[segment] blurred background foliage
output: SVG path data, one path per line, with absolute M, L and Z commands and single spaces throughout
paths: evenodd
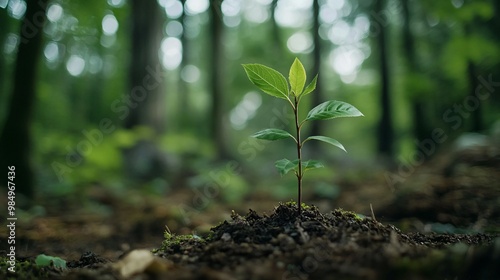
M 317 98 L 305 101 L 302 113 L 323 100 L 336 99 L 353 104 L 365 114 L 364 118 L 326 122 L 305 129 L 307 134 L 312 130 L 335 138 L 344 144 L 349 154 L 319 144 L 306 150 L 305 157 L 314 157 L 327 161 L 327 168 L 309 174 L 310 193 L 333 198 L 339 193 L 334 178 L 363 176 L 360 170 L 389 168 L 399 161 L 407 161 L 418 148 L 418 142 L 431 137 L 434 128 L 441 128 L 449 138 L 444 144 L 436 144 L 438 150 L 447 147 L 452 140 L 467 131 L 489 135 L 500 114 L 498 88 L 500 80 L 500 3 L 493 0 L 369 0 L 223 0 L 165 0 L 49 1 L 44 13 L 40 1 L 0 0 L 0 128 L 4 128 L 1 138 L 29 137 L 31 147 L 28 169 L 18 169 L 18 178 L 31 176 L 34 180 L 17 188 L 26 195 L 47 194 L 62 195 L 83 191 L 90 186 L 97 185 L 111 189 L 140 188 L 150 192 L 163 194 L 177 188 L 199 189 L 223 177 L 220 190 L 224 201 L 239 202 L 255 188 L 269 189 L 273 196 L 286 200 L 295 192 L 293 175 L 281 180 L 273 165 L 274 161 L 283 157 L 294 158 L 295 152 L 291 142 L 270 143 L 248 138 L 253 132 L 269 127 L 291 128 L 290 115 L 284 103 L 260 92 L 246 79 L 241 63 L 262 63 L 286 73 L 294 57 L 300 57 L 308 70 L 310 80 L 319 69 Z M 29 9 L 40 10 L 46 15 L 46 22 L 37 32 L 43 33 L 41 47 L 33 50 L 39 63 L 34 71 L 36 80 L 15 79 L 15 69 L 22 61 L 19 47 L 23 44 L 22 20 Z M 15 93 L 15 83 L 34 83 L 34 109 L 18 107 L 11 102 Z M 12 109 L 31 115 L 27 136 L 19 135 L 7 127 L 24 126 L 7 117 Z M 19 164 L 5 150 L 21 149 L 5 140 L 1 157 L 4 165 Z M 485 98 L 476 107 L 473 100 L 479 85 Z M 227 168 L 231 162 L 238 168 Z

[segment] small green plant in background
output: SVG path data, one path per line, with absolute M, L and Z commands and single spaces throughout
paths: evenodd
M 316 140 L 325 142 L 346 151 L 343 145 L 335 139 L 324 136 L 310 136 L 303 140 L 301 137 L 301 130 L 304 124 L 310 121 L 317 120 L 326 120 L 341 117 L 353 117 L 364 116 L 361 112 L 353 106 L 344 102 L 333 100 L 322 103 L 310 110 L 305 119 L 299 121 L 299 107 L 301 99 L 315 90 L 318 76 L 317 74 L 308 85 L 305 85 L 307 77 L 305 69 L 300 60 L 296 58 L 290 68 L 288 81 L 281 73 L 269 67 L 259 64 L 243 64 L 244 69 L 250 81 L 264 92 L 272 96 L 286 100 L 290 105 L 294 113 L 295 121 L 295 136 L 284 130 L 271 128 L 260 131 L 251 136 L 260 139 L 273 141 L 288 138 L 295 140 L 297 151 L 297 159 L 293 160 L 283 159 L 276 161 L 275 165 L 282 176 L 293 170 L 297 178 L 298 190 L 298 214 L 301 215 L 302 193 L 302 180 L 306 170 L 324 167 L 323 164 L 315 160 L 310 160 L 304 161 L 302 158 L 302 148 L 305 143 L 310 140 Z
M 41 254 L 36 257 L 35 262 L 38 267 L 41 267 L 54 266 L 55 268 L 66 269 L 66 261 L 58 257 L 49 256 L 44 254 Z

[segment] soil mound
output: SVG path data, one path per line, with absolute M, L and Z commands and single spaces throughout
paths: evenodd
M 260 215 L 251 210 L 243 217 L 233 212 L 231 221 L 225 221 L 212 229 L 211 235 L 204 239 L 197 237 L 168 235 L 157 254 L 172 261 L 182 267 L 180 275 L 178 270 L 175 276 L 198 277 L 209 279 L 333 279 L 350 279 L 354 278 L 373 279 L 403 279 L 410 275 L 417 279 L 434 279 L 453 278 L 475 273 L 479 268 L 487 277 L 500 274 L 495 263 L 499 261 L 500 242 L 493 245 L 494 236 L 482 234 L 470 235 L 446 235 L 411 233 L 405 234 L 392 225 L 385 225 L 368 218 L 362 218 L 354 213 L 338 209 L 326 214 L 321 214 L 315 206 L 306 206 L 301 216 L 297 216 L 297 206 L 293 203 L 279 204 L 271 215 Z M 479 244 L 491 246 L 472 247 Z

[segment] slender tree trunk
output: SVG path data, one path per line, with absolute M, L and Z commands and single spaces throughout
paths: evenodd
M 469 82 L 470 87 L 469 92 L 469 96 L 471 96 L 473 101 L 478 99 L 475 96 L 475 90 L 479 85 L 476 71 L 476 67 L 473 62 L 469 61 L 467 69 L 467 74 Z M 484 128 L 482 116 L 482 105 L 483 104 L 479 103 L 476 109 L 471 112 L 472 122 L 471 130 L 475 132 L 481 132 Z
M 390 94 L 390 80 L 389 65 L 387 49 L 387 41 L 386 36 L 387 28 L 387 24 L 376 22 L 379 27 L 379 32 L 376 38 L 379 55 L 380 89 L 380 101 L 381 117 L 378 126 L 378 150 L 381 155 L 390 159 L 393 157 L 393 145 L 394 140 L 392 118 L 392 110 Z M 375 3 L 375 10 L 378 15 L 383 14 L 384 4 L 384 0 L 377 0 Z
M 165 130 L 164 81 L 164 74 L 159 56 L 159 51 L 163 35 L 164 15 L 156 1 L 132 0 L 132 33 L 131 40 L 130 83 L 129 91 L 125 97 L 127 108 L 124 112 L 128 112 L 125 119 L 125 128 L 130 129 L 140 126 L 146 126 L 153 129 L 157 136 Z M 124 151 L 125 167 L 127 174 L 134 179 L 146 181 L 165 176 L 166 164 L 165 158 L 152 140 L 142 140 Z
M 89 93 L 85 100 L 86 106 L 86 119 L 92 123 L 97 124 L 99 123 L 103 116 L 103 98 L 104 94 L 103 89 L 104 81 L 103 68 L 100 72 L 91 77 L 92 83 L 88 88 Z M 105 57 L 106 51 L 104 47 L 100 44 L 96 46 L 97 51 L 97 55 L 102 59 Z M 99 38 L 102 36 L 102 32 L 100 28 L 96 36 Z
M 181 129 L 190 128 L 191 126 L 191 114 L 189 101 L 189 97 L 190 93 L 186 81 L 180 79 L 179 84 L 179 114 L 181 117 L 179 121 Z M 186 32 L 184 31 L 181 37 L 181 41 L 183 50 L 182 55 L 182 59 L 180 67 L 181 70 L 188 65 L 189 51 L 189 40 L 186 35 Z M 186 29 L 186 12 L 184 11 L 180 19 L 183 26 L 184 30 Z M 186 0 L 182 0 L 183 7 L 185 4 Z
M 223 48 L 222 41 L 222 36 L 221 1 L 214 1 L 212 4 L 210 9 L 211 13 L 211 45 L 210 64 L 212 68 L 211 73 L 211 79 L 210 83 L 212 96 L 211 103 L 212 107 L 211 118 L 211 130 L 212 138 L 214 142 L 218 159 L 227 159 L 229 156 L 227 149 L 225 138 L 224 105 L 223 82 L 222 78 L 223 74 L 223 64 L 224 66 L 222 55 Z
M 21 23 L 20 36 L 20 43 L 18 51 L 14 75 L 13 89 L 9 105 L 9 109 L 3 129 L 0 136 L 0 169 L 6 174 L 7 170 L 7 166 L 15 166 L 16 177 L 15 175 L 16 192 L 30 197 L 34 197 L 34 176 L 31 163 L 31 136 L 30 127 L 36 99 L 36 77 L 43 39 L 43 29 L 46 19 L 46 11 L 48 0 L 40 0 L 38 1 L 27 1 L 27 8 L 25 16 Z
M 489 24 L 490 28 L 494 31 L 492 33 L 497 39 L 500 38 L 500 36 L 499 32 L 497 32 L 500 28 L 500 16 L 497 15 L 500 15 L 500 2 L 498 1 L 492 1 L 493 5 L 494 13 L 496 16 L 492 17 L 491 22 L 493 24 Z
M 479 85 L 476 70 L 477 68 L 472 60 L 469 59 L 467 63 L 467 77 L 469 84 L 469 96 L 471 96 L 473 100 L 478 100 L 475 96 L 475 90 Z M 471 130 L 475 132 L 479 132 L 483 130 L 482 113 L 482 107 L 480 103 L 479 103 L 476 109 L 471 111 Z M 464 30 L 466 36 L 472 36 L 472 34 L 475 34 L 475 30 L 473 24 L 471 23 L 469 24 L 465 24 Z
M 280 28 L 277 23 L 275 15 L 276 8 L 278 3 L 278 0 L 273 0 L 271 3 L 271 12 L 272 34 L 272 38 L 274 51 L 275 55 L 272 59 L 276 62 L 281 62 L 283 58 L 283 55 L 284 51 L 282 47 L 282 40 L 281 35 Z
M 163 35 L 164 15 L 156 1 L 150 1 L 132 0 L 132 33 L 131 40 L 132 46 L 130 68 L 130 91 L 128 95 L 131 104 L 130 108 L 130 112 L 125 121 L 125 128 L 132 128 L 139 125 L 145 125 L 153 127 L 158 132 L 163 132 L 165 121 L 163 107 L 158 102 L 163 98 L 164 82 L 163 72 L 159 70 L 161 66 L 158 53 Z
M 411 29 L 411 14 L 409 4 L 409 0 L 402 0 L 403 20 L 403 32 L 402 36 L 403 40 L 403 52 L 406 58 L 409 73 L 418 72 L 419 68 L 417 61 L 417 55 L 415 49 L 415 44 Z M 424 105 L 419 96 L 412 94 L 411 99 L 412 116 L 413 126 L 413 135 L 419 141 L 429 136 L 429 130 L 426 123 L 426 118 L 424 110 Z M 419 148 L 415 145 L 415 149 Z
M 5 84 L 6 76 L 6 70 L 5 59 L 4 55 L 0 55 L 0 102 L 2 102 L 2 105 L 0 105 L 0 112 L 3 112 L 5 102 L 7 97 L 6 94 L 6 88 Z M 3 46 L 5 46 L 5 42 L 9 29 L 9 21 L 6 9 L 0 9 L 0 26 L 3 26 L 0 29 L 0 49 L 3 50 Z M 0 129 L 1 129 L 3 122 L 4 115 L 0 113 Z
M 313 35 L 314 50 L 313 51 L 313 67 L 312 74 L 315 75 L 320 72 L 321 64 L 321 39 L 319 35 L 319 15 L 320 9 L 319 0 L 314 0 L 313 5 L 313 18 L 314 18 L 312 31 Z M 320 77 L 316 86 L 315 94 L 313 94 L 313 98 L 312 105 L 315 106 L 321 103 L 323 98 L 322 93 L 321 79 Z M 322 135 L 322 124 L 325 122 L 313 122 L 311 129 L 311 135 Z M 311 146 L 312 152 L 317 155 L 319 152 L 319 146 L 316 140 Z M 314 77 L 313 75 L 310 79 Z

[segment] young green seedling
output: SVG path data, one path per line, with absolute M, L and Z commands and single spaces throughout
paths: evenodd
M 317 74 L 306 87 L 306 72 L 300 60 L 296 58 L 290 68 L 288 82 L 284 76 L 277 71 L 269 67 L 259 64 L 244 64 L 243 67 L 250 81 L 264 92 L 272 96 L 286 100 L 290 105 L 293 111 L 295 119 L 295 136 L 284 130 L 271 128 L 260 131 L 251 136 L 260 139 L 273 141 L 288 138 L 292 139 L 296 142 L 297 155 L 297 159 L 293 160 L 283 159 L 276 161 L 275 165 L 282 176 L 293 170 L 297 178 L 298 190 L 298 214 L 301 215 L 302 193 L 302 180 L 306 170 L 324 167 L 321 163 L 315 160 L 302 161 L 302 148 L 305 143 L 310 140 L 316 140 L 325 142 L 346 151 L 342 144 L 336 140 L 332 138 L 324 136 L 310 136 L 303 140 L 301 137 L 301 130 L 304 124 L 310 121 L 317 120 L 326 120 L 341 117 L 353 117 L 364 116 L 361 112 L 353 106 L 347 103 L 333 100 L 322 103 L 310 110 L 305 119 L 299 121 L 299 106 L 302 98 L 315 90 L 318 76 Z

